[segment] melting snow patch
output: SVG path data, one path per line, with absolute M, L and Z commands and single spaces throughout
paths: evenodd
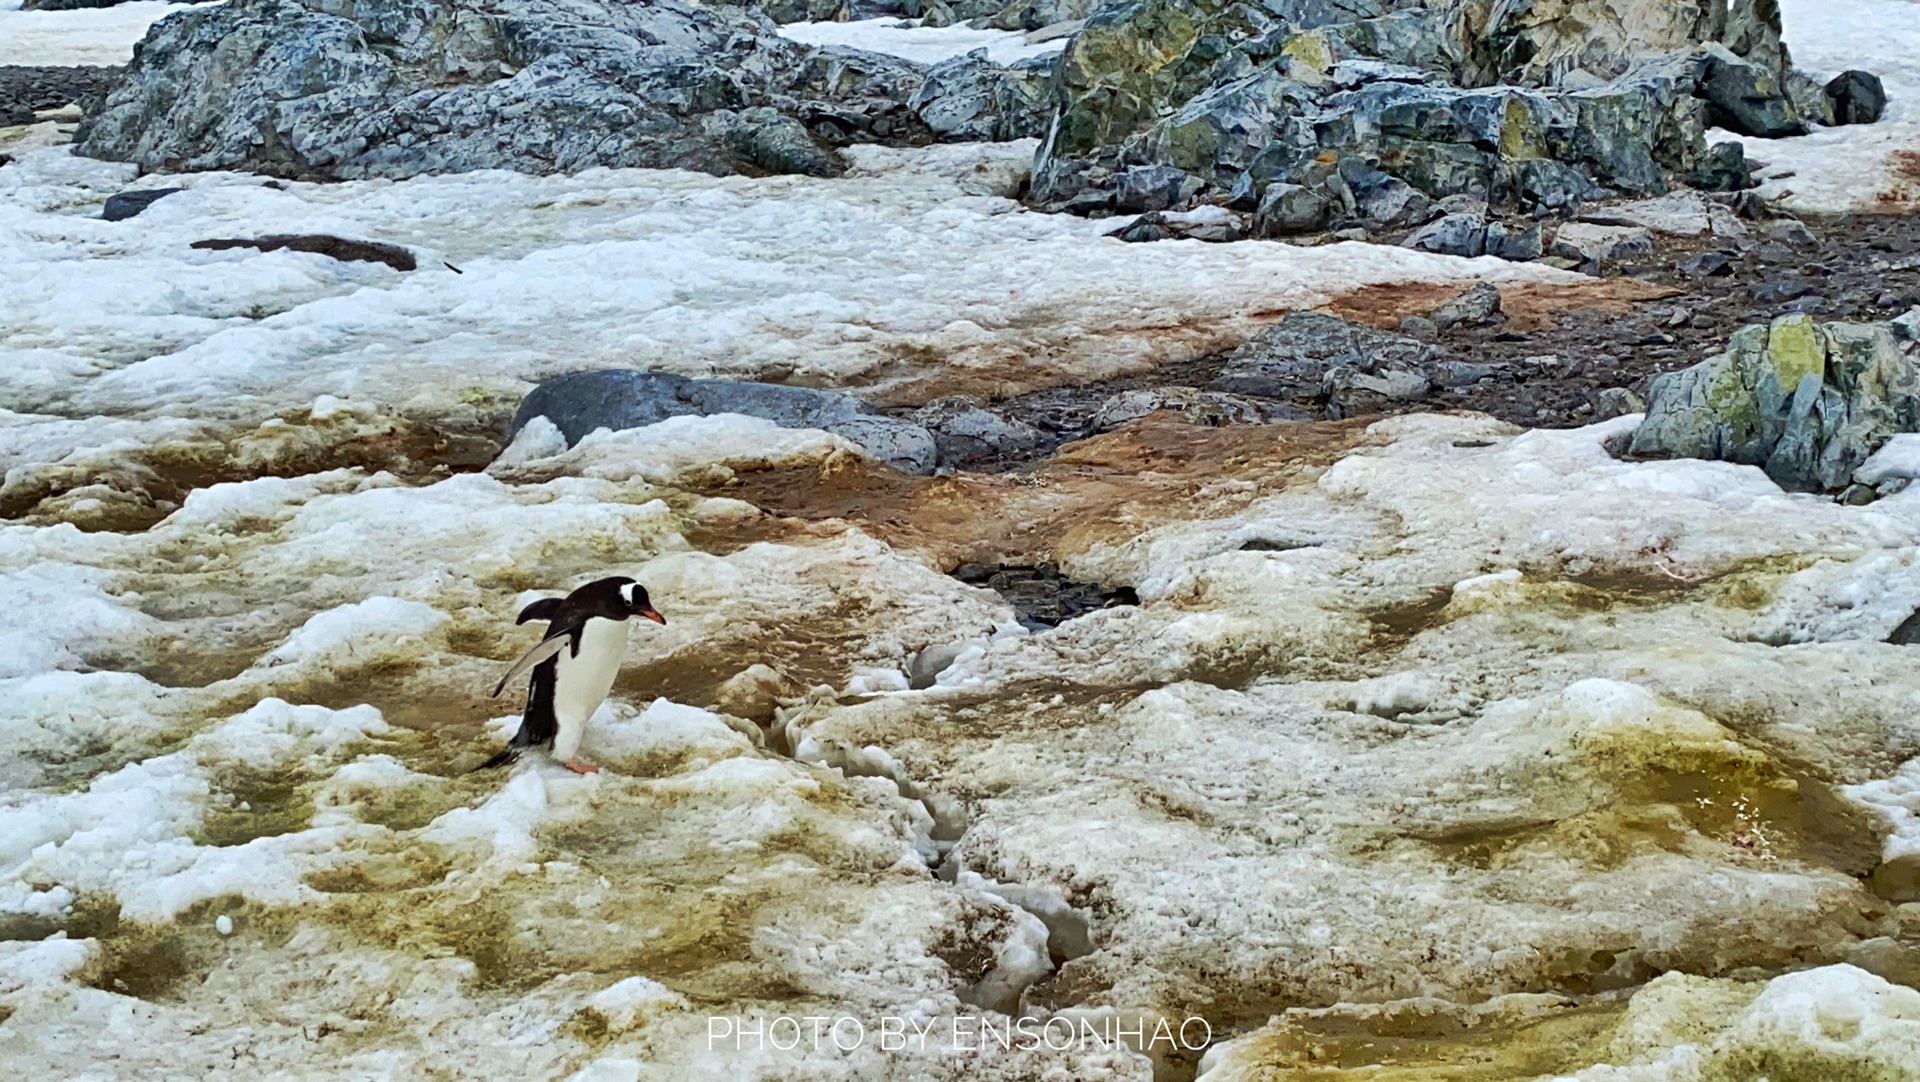
M 987 29 L 974 29 L 963 24 L 941 27 L 912 26 L 900 20 L 883 18 L 843 22 L 791 23 L 779 27 L 781 35 L 806 44 L 821 46 L 840 46 L 891 55 L 930 65 L 984 48 L 989 61 L 1003 66 L 1024 59 L 1056 53 L 1065 48 L 1065 37 L 1029 46 L 1021 33 Z

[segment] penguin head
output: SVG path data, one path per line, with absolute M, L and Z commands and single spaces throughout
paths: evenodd
M 633 579 L 625 576 L 614 576 L 593 581 L 576 589 L 567 598 L 566 605 L 582 615 L 620 621 L 636 616 L 664 625 L 666 620 L 651 606 L 646 590 Z
M 663 616 L 652 607 L 645 588 L 632 579 L 623 577 L 616 577 L 607 581 L 618 584 L 617 594 L 623 606 L 622 619 L 633 616 L 639 616 L 664 626 L 666 622 Z

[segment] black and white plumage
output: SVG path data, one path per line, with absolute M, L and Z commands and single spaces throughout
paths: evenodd
M 577 751 L 587 722 L 610 691 L 624 656 L 630 617 L 639 616 L 664 625 L 666 620 L 652 607 L 645 588 L 629 577 L 613 576 L 585 584 L 563 598 L 545 598 L 525 606 L 515 624 L 544 619 L 549 623 L 542 641 L 520 658 L 492 689 L 496 698 L 514 678 L 531 669 L 528 699 L 521 726 L 506 748 L 477 769 L 483 770 L 513 762 L 526 747 L 551 746 L 554 757 L 578 773 L 590 773 L 599 769 L 577 758 Z

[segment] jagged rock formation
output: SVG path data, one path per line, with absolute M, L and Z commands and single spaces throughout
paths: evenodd
M 1708 148 L 1703 133 L 1710 124 L 1768 136 L 1804 132 L 1806 120 L 1789 89 L 1790 63 L 1773 3 L 1717 0 L 1675 4 L 1638 0 L 1555 0 L 1534 4 L 1481 0 L 1360 0 L 1336 3 L 1284 0 L 1258 7 L 1213 0 L 1134 0 L 1099 10 L 1060 59 L 1055 120 L 1036 162 L 1033 199 L 1050 208 L 1093 213 L 1111 208 L 1134 170 L 1174 168 L 1194 177 L 1201 201 L 1222 193 L 1242 209 L 1265 208 L 1276 185 L 1285 209 L 1262 217 L 1266 233 L 1306 232 L 1347 223 L 1378 229 L 1420 224 L 1434 199 L 1466 194 L 1536 213 L 1562 213 L 1583 200 L 1615 194 L 1656 194 L 1677 183 L 1734 188 L 1747 182 L 1736 145 Z M 1871 93 L 1862 88 L 1853 116 L 1871 113 Z M 1851 84 L 1834 92 L 1853 102 Z
M 1628 452 L 1634 456 L 1710 458 L 1760 466 L 1784 488 L 1807 491 L 1837 491 L 1850 483 L 1857 468 L 1894 433 L 1920 431 L 1920 313 L 1920 309 L 1896 321 L 1873 324 L 1817 323 L 1806 315 L 1782 316 L 1766 326 L 1747 326 L 1730 339 L 1728 351 L 1684 370 L 1654 378 L 1646 420 L 1636 431 Z
M 595 166 L 678 167 L 713 173 L 833 175 L 842 169 L 834 148 L 852 143 L 914 144 L 933 139 L 954 113 L 968 136 L 1028 133 L 1038 117 L 1017 118 L 1020 94 L 1002 89 L 993 71 L 974 72 L 966 91 L 983 86 L 990 105 L 950 105 L 938 88 L 927 93 L 922 65 L 857 50 L 811 47 L 779 37 L 759 13 L 712 9 L 672 0 L 619 3 L 602 0 L 458 0 L 436 6 L 398 0 L 236 0 L 223 6 L 186 11 L 157 24 L 100 115 L 77 139 L 81 153 L 157 169 L 190 170 L 237 168 L 290 177 L 332 179 L 505 168 L 534 173 L 568 172 Z

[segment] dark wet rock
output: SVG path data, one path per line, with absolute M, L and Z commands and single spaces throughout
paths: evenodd
M 621 430 L 646 426 L 673 417 L 735 413 L 767 420 L 782 427 L 824 429 L 857 443 L 875 457 L 909 473 L 928 474 L 935 468 L 938 451 L 935 436 L 921 425 L 875 414 L 855 398 L 831 392 L 774 384 L 712 379 L 695 379 L 664 372 L 615 369 L 575 373 L 545 381 L 528 394 L 513 417 L 509 439 L 535 418 L 544 416 L 559 429 L 571 447 L 597 428 Z
M 1827 83 L 1823 89 L 1824 95 L 1830 104 L 1834 124 L 1865 124 L 1878 122 L 1883 115 L 1887 104 L 1887 98 L 1881 79 L 1873 73 L 1849 69 Z
M 185 190 L 177 187 L 166 187 L 134 190 L 118 193 L 108 198 L 104 204 L 102 218 L 107 221 L 121 221 L 135 217 L 161 198 Z
M 1647 419 L 1636 432 L 1629 453 L 1644 457 L 1699 457 L 1761 466 L 1776 482 L 1791 490 L 1837 492 L 1850 483 L 1854 472 L 1891 434 L 1915 431 L 1920 421 L 1920 376 L 1914 364 L 1920 348 L 1897 323 L 1818 323 L 1806 315 L 1789 315 L 1736 332 L 1724 353 L 1683 370 L 1654 378 Z
M 683 167 L 710 173 L 837 172 L 836 147 L 857 142 L 919 143 L 933 134 L 906 104 L 923 83 L 922 66 L 872 53 L 806 46 L 780 37 L 760 14 L 709 8 L 677 0 L 453 0 L 436 4 L 374 0 L 339 6 L 324 0 L 233 0 L 223 5 L 188 8 L 156 24 L 99 113 L 78 135 L 78 152 L 156 170 L 239 169 L 301 179 L 396 177 L 491 168 L 555 174 L 597 166 Z
M 1489 228 L 1484 213 L 1468 211 L 1447 214 L 1415 231 L 1401 242 L 1404 247 L 1463 257 L 1478 257 L 1486 252 Z
M 915 115 L 942 141 L 1003 141 L 1043 135 L 1051 112 L 1046 86 L 1052 70 L 1053 57 L 1034 58 L 1005 68 L 989 62 L 984 49 L 936 64 L 927 69 L 925 80 L 907 103 Z
M 1770 138 L 1804 134 L 1808 127 L 1789 98 L 1776 70 L 1736 55 L 1723 47 L 1709 46 L 1705 49 L 1700 81 L 1700 96 L 1708 102 L 1707 123 L 1742 134 Z
M 1485 254 L 1512 261 L 1522 262 L 1540 259 L 1544 252 L 1543 231 L 1542 224 L 1537 221 L 1527 223 L 1523 226 L 1499 221 L 1488 223 L 1485 240 Z
M 1139 599 L 1134 588 L 1124 586 L 1109 590 L 1092 583 L 1079 582 L 1066 578 L 1051 562 L 1028 566 L 995 566 L 980 564 L 963 564 L 951 572 L 952 576 L 968 584 L 993 589 L 1013 606 L 1020 622 L 1031 630 L 1044 630 L 1081 616 L 1106 608 L 1139 605 Z
M 1461 325 L 1478 326 L 1492 322 L 1501 311 L 1501 297 L 1498 289 L 1490 283 L 1482 281 L 1474 284 L 1438 307 L 1431 315 L 1431 319 L 1440 330 L 1445 331 Z
M 934 400 L 910 415 L 912 421 L 932 432 L 938 448 L 938 466 L 959 466 L 1021 454 L 1031 451 L 1045 442 L 1041 433 L 1025 422 L 1007 417 L 988 409 L 979 400 L 966 396 L 953 396 Z
M 0 127 L 33 123 L 37 112 L 55 109 L 68 105 L 78 105 L 85 114 L 95 111 L 122 68 L 115 67 L 75 66 L 0 66 Z
M 413 253 L 404 247 L 381 242 L 359 241 L 327 235 L 271 235 L 257 238 L 210 239 L 193 242 L 191 248 L 210 250 L 249 248 L 265 252 L 287 250 L 323 255 L 341 261 L 381 262 L 398 271 L 414 271 L 418 265 Z

